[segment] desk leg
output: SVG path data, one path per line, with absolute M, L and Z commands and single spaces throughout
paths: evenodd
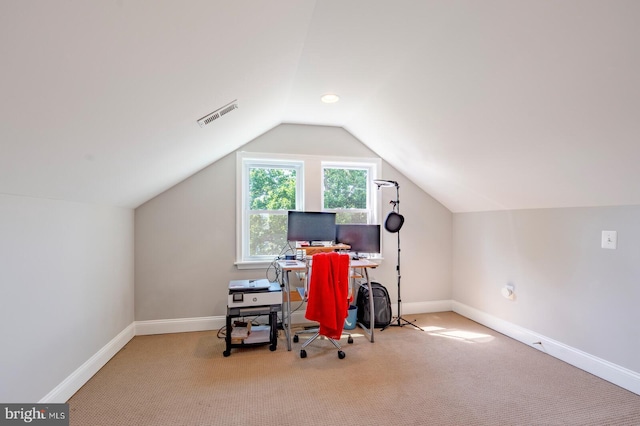
M 287 346 L 287 350 L 291 352 L 291 299 L 289 277 L 289 270 L 284 270 L 286 271 L 282 271 L 284 288 L 283 295 L 286 299 L 283 309 L 283 317 L 282 324 L 285 335 Z
M 365 327 L 363 323 L 357 322 L 360 326 L 370 338 L 370 342 L 373 343 L 374 341 L 374 330 L 375 326 L 374 317 L 374 301 L 371 283 L 368 272 L 368 268 L 362 268 L 366 279 L 369 292 L 369 302 L 370 308 L 369 306 L 370 318 L 370 324 L 369 328 Z

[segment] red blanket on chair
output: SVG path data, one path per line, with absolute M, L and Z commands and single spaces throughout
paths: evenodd
M 318 322 L 320 334 L 333 339 L 340 339 L 343 330 L 345 318 L 348 316 L 349 276 L 350 255 L 346 254 L 341 254 L 334 252 L 320 253 L 313 256 L 309 288 L 308 302 L 305 317 L 310 320 Z

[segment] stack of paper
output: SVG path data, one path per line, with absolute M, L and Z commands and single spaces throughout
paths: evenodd
M 263 326 L 254 326 L 251 330 L 250 335 L 244 339 L 244 344 L 257 343 L 262 343 L 270 341 L 270 326 L 265 325 Z
M 247 323 L 247 326 L 234 326 L 232 329 L 231 334 L 232 342 L 237 343 L 238 343 L 246 339 L 251 333 L 251 323 Z

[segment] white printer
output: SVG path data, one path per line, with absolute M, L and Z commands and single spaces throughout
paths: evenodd
M 229 282 L 228 308 L 259 306 L 272 305 L 280 305 L 282 302 L 282 290 L 279 282 L 271 282 L 266 279 L 260 279 L 256 280 L 233 280 Z

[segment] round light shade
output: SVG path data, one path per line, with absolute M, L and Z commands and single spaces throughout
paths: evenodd
M 339 96 L 335 94 L 324 94 L 321 98 L 322 102 L 327 103 L 334 103 L 339 101 Z
M 403 225 L 404 221 L 404 217 L 400 214 L 392 211 L 387 216 L 385 223 L 385 228 L 388 232 L 395 233 L 399 231 Z

